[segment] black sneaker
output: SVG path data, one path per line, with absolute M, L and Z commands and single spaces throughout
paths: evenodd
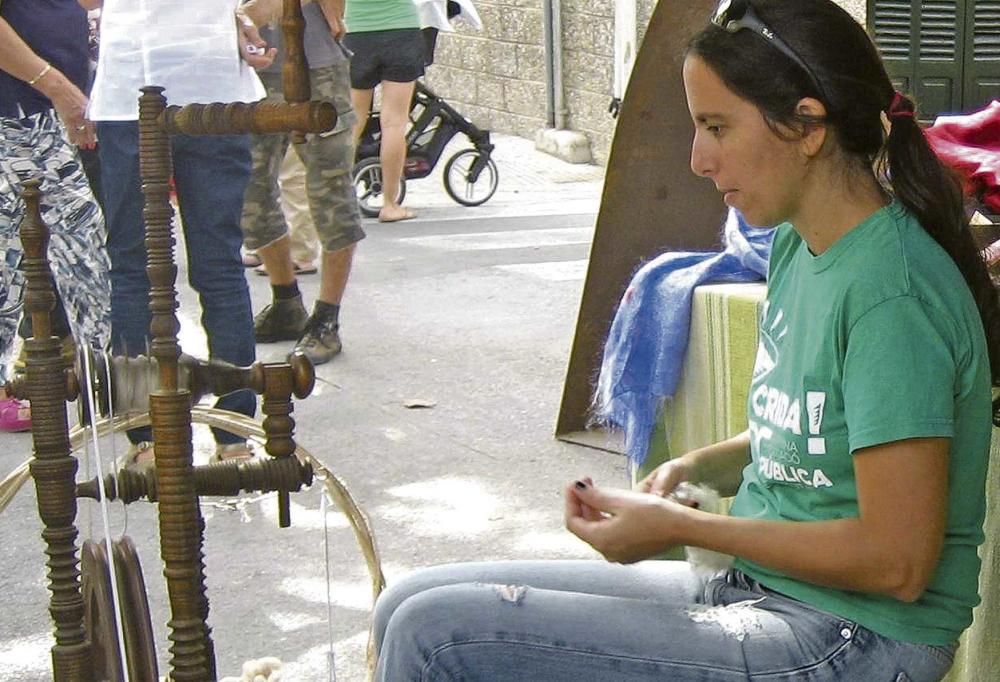
M 254 317 L 254 335 L 257 343 L 269 343 L 286 340 L 297 340 L 302 335 L 309 317 L 302 301 L 301 294 L 291 299 L 276 299 Z
M 339 325 L 334 318 L 317 319 L 315 316 L 311 316 L 301 337 L 292 352 L 301 352 L 315 365 L 326 363 L 342 351 L 342 345 L 339 336 Z

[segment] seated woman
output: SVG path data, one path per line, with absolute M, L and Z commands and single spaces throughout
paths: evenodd
M 723 0 L 709 25 L 690 41 L 682 74 L 695 131 L 690 165 L 753 224 L 776 226 L 757 360 L 748 403 L 749 430 L 734 438 L 684 455 L 659 467 L 632 492 L 599 487 L 586 477 L 565 487 L 565 524 L 610 562 L 515 562 L 443 566 L 415 573 L 391 587 L 375 605 L 378 680 L 602 681 L 645 680 L 938 680 L 946 673 L 976 603 L 991 417 L 991 384 L 1000 369 L 1000 321 L 997 297 L 968 229 L 959 188 L 925 143 L 910 99 L 895 91 L 867 34 L 847 13 L 828 0 Z M 676 545 L 691 545 L 736 556 L 732 568 L 703 583 L 685 563 L 642 561 Z M 730 517 L 712 514 L 679 503 L 671 493 L 682 480 L 705 484 L 735 498 Z

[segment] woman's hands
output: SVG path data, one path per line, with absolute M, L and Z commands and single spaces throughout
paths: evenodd
M 680 482 L 693 480 L 692 471 L 693 467 L 685 457 L 668 461 L 658 467 L 637 484 L 636 488 L 637 492 L 649 493 L 661 497 L 671 494 Z
M 597 488 L 588 477 L 568 485 L 565 490 L 565 526 L 575 535 L 589 544 L 609 561 L 630 563 L 649 558 L 669 548 L 681 543 L 681 531 L 687 517 L 692 511 L 683 505 L 660 495 L 616 489 Z
M 36 89 L 51 101 L 58 116 L 65 126 L 70 143 L 85 149 L 93 149 L 96 144 L 95 124 L 85 119 L 88 98 L 67 78 L 55 68 L 51 68 L 49 72 L 35 84 Z
M 266 68 L 272 64 L 277 54 L 276 48 L 268 48 L 266 42 L 262 39 L 254 22 L 243 12 L 237 10 L 236 17 L 239 52 L 241 58 L 256 69 Z

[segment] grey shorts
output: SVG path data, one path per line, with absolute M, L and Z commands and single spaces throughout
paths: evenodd
M 426 52 L 425 40 L 418 28 L 352 33 L 348 33 L 344 39 L 344 45 L 354 53 L 350 63 L 351 88 L 362 90 L 371 90 L 382 81 L 407 83 L 414 81 L 423 75 Z
M 354 149 L 351 129 L 355 119 L 350 103 L 348 83 L 348 63 L 343 61 L 330 66 L 310 70 L 310 84 L 313 99 L 323 99 L 333 102 L 338 112 L 337 126 L 328 133 L 307 135 L 305 143 L 295 147 L 306 168 L 306 190 L 311 214 L 324 251 L 336 251 L 352 245 L 365 237 L 351 175 L 354 161 Z M 280 194 L 277 180 L 281 164 L 290 142 L 290 134 L 252 136 L 252 175 L 245 194 L 241 223 L 246 249 L 256 249 L 274 242 L 288 233 L 288 226 L 280 207 Z M 267 92 L 267 101 L 283 101 L 280 74 L 262 73 L 261 78 Z

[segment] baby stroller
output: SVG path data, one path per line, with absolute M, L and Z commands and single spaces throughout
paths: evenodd
M 443 173 L 443 182 L 446 193 L 455 201 L 466 206 L 478 206 L 489 200 L 497 189 L 499 178 L 497 166 L 490 156 L 494 148 L 490 141 L 490 133 L 480 129 L 418 80 L 410 110 L 411 125 L 406 137 L 407 151 L 398 199 L 400 204 L 405 196 L 407 180 L 424 178 L 432 172 L 450 140 L 458 133 L 463 133 L 474 147 L 458 151 L 447 160 Z M 376 217 L 382 205 L 382 177 L 379 156 L 380 130 L 378 112 L 373 110 L 368 120 L 357 149 L 353 177 L 361 212 L 368 217 Z

